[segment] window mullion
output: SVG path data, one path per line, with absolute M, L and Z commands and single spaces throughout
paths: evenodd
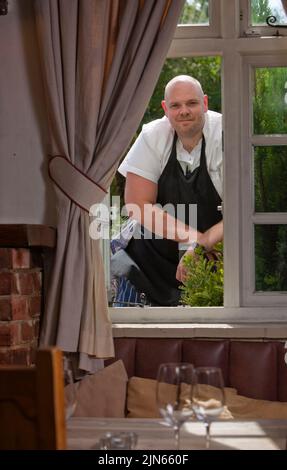
M 270 146 L 268 145 L 274 146 L 279 145 L 277 146 L 286 145 L 287 141 L 286 136 L 284 135 L 257 135 L 251 137 L 251 142 L 253 146 Z
M 283 224 L 287 225 L 287 213 L 282 212 L 278 212 L 272 213 L 265 212 L 263 213 L 256 213 L 252 215 L 252 219 L 251 219 L 254 224 Z
M 223 64 L 223 112 L 224 144 L 224 305 L 227 307 L 235 307 L 240 306 L 240 279 L 241 275 L 240 230 L 240 217 L 239 213 L 240 203 L 240 181 L 238 175 L 240 175 L 240 103 L 241 99 L 240 92 L 240 56 L 236 53 L 227 51 L 224 57 Z
M 249 67 L 247 63 L 243 60 L 242 69 L 242 92 L 243 96 L 241 113 L 242 117 L 241 140 L 241 173 L 242 177 L 241 182 L 242 206 L 241 205 L 242 223 L 242 300 L 244 305 L 248 296 L 255 283 L 255 275 L 253 267 L 254 263 L 254 248 L 252 216 L 253 210 L 252 173 L 253 175 L 252 161 L 251 157 L 252 153 L 251 137 L 252 133 L 252 103 L 251 98 L 252 82 L 253 78 Z
M 224 0 L 220 0 L 221 12 L 221 37 L 225 39 L 230 38 L 236 38 L 240 36 L 239 26 L 240 22 L 240 16 L 239 5 L 237 1 Z

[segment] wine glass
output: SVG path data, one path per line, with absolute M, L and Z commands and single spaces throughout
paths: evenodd
M 67 420 L 72 416 L 75 410 L 76 406 L 76 385 L 74 382 L 73 366 L 71 358 L 67 357 L 68 356 L 63 356 L 63 372 L 65 391 L 65 416 Z
M 205 425 L 205 445 L 206 449 L 210 449 L 210 430 L 211 422 L 222 413 L 225 403 L 225 397 L 223 381 L 221 369 L 214 367 L 199 367 L 194 369 L 194 376 L 192 392 L 192 407 L 197 419 L 203 421 Z
M 184 422 L 188 420 L 193 414 L 191 403 L 191 392 L 194 367 L 188 363 L 166 363 L 160 365 L 158 372 L 157 379 L 156 398 L 159 411 L 161 415 L 168 424 L 173 427 L 176 447 L 178 451 L 180 448 L 180 429 Z

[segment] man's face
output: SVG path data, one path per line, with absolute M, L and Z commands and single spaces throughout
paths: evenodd
M 208 109 L 208 100 L 206 95 L 203 96 L 198 88 L 194 85 L 188 82 L 177 82 L 168 91 L 166 98 L 166 100 L 162 101 L 162 106 L 168 119 L 169 119 L 170 123 L 177 133 L 179 137 L 191 138 L 202 132 L 205 120 L 205 113 Z

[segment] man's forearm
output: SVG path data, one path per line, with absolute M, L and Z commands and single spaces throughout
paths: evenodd
M 213 226 L 205 232 L 201 234 L 199 234 L 198 239 L 198 243 L 203 246 L 204 246 L 207 251 L 211 250 L 215 244 L 223 240 L 223 220 Z
M 130 216 L 139 222 L 150 231 L 161 237 L 173 240 L 179 242 L 190 243 L 196 241 L 202 234 L 195 229 L 185 224 L 168 213 L 161 208 L 154 204 L 146 203 L 140 207 L 127 204 L 126 207 Z

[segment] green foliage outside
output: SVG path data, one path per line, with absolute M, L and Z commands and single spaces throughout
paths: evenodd
M 269 68 L 256 68 L 254 78 L 253 113 L 254 135 L 287 134 L 287 106 L 286 99 L 287 67 L 271 67 Z M 254 188 L 255 212 L 287 212 L 287 146 L 255 146 L 254 151 Z M 255 291 L 287 291 L 287 225 L 256 225 L 254 230 L 255 242 Z
M 255 225 L 255 286 L 257 291 L 287 291 L 287 225 Z
M 274 14 L 270 8 L 269 4 L 269 0 L 251 0 L 251 17 L 252 23 L 253 25 L 257 25 L 261 24 L 266 25 L 266 18 L 271 15 Z
M 276 23 L 286 24 L 286 4 L 285 0 L 275 3 L 271 0 L 251 0 L 251 17 L 253 25 L 262 25 L 266 26 L 266 18 L 269 16 L 275 16 L 277 21 Z M 284 4 L 285 1 L 285 6 Z
M 254 108 L 254 134 L 287 134 L 287 106 L 285 100 L 285 95 L 286 91 L 285 84 L 287 84 L 287 67 L 272 67 L 268 68 L 256 68 L 255 72 L 254 83 L 253 110 Z
M 207 260 L 204 249 L 199 246 L 194 251 L 194 255 L 190 254 L 185 255 L 183 261 L 187 271 L 187 275 L 186 279 L 181 287 L 182 291 L 181 299 L 182 303 L 190 306 L 223 306 L 223 295 L 224 289 L 223 284 L 224 280 L 223 267 L 223 243 L 218 243 L 215 247 L 217 254 L 218 260 L 216 261 Z
M 286 183 L 287 179 L 287 157 L 286 146 L 256 146 L 254 149 L 254 167 L 255 189 L 255 208 L 256 212 L 286 212 L 287 208 L 287 187 Z
M 208 13 L 209 1 L 207 0 L 186 0 L 185 4 L 178 22 L 180 24 L 209 24 L 209 17 Z

